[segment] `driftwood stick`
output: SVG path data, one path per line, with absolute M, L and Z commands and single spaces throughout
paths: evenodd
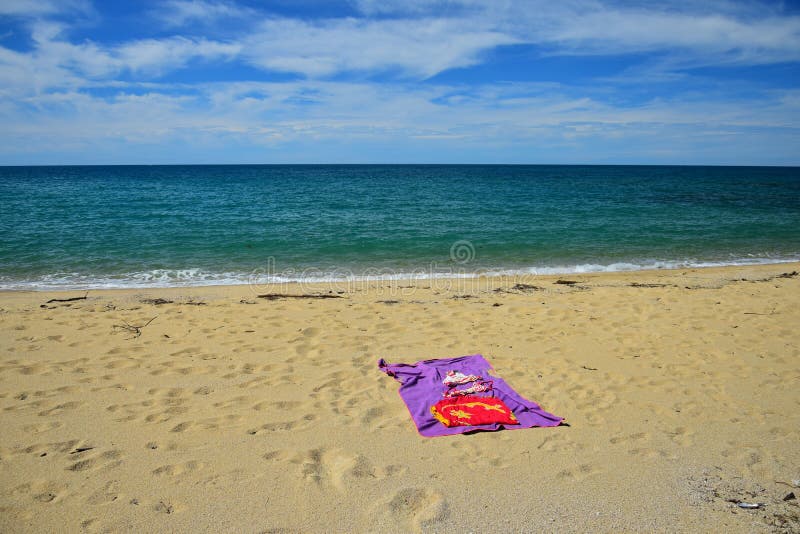
M 75 297 L 63 299 L 52 299 L 48 300 L 45 304 L 47 304 L 55 302 L 69 302 L 81 300 L 86 300 L 88 295 L 88 290 L 83 297 Z
M 343 298 L 339 295 L 329 294 L 284 294 L 275 293 L 271 294 L 256 295 L 258 296 L 256 297 L 269 300 L 275 300 L 284 298 L 307 299 L 320 299 Z

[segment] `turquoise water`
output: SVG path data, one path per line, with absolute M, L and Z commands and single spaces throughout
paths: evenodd
M 550 273 L 775 262 L 800 259 L 800 169 L 743 167 L 365 165 L 286 166 L 164 166 L 0 167 L 0 288 L 76 288 L 193 285 L 275 280 L 460 275 L 482 272 Z

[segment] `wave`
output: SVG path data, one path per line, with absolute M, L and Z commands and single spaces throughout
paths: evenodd
M 567 264 L 516 268 L 494 268 L 470 270 L 465 266 L 448 270 L 397 270 L 369 267 L 357 272 L 352 270 L 321 271 L 317 269 L 272 273 L 259 269 L 248 272 L 213 272 L 197 268 L 189 269 L 159 269 L 147 271 L 117 274 L 57 273 L 28 278 L 17 278 L 0 275 L 0 290 L 20 290 L 35 291 L 187 287 L 226 285 L 246 285 L 257 287 L 278 284 L 360 282 L 468 278 L 487 276 L 528 276 L 615 272 L 774 264 L 800 261 L 800 255 L 776 257 L 772 256 L 762 257 L 753 256 L 734 258 L 727 260 L 699 260 L 695 259 L 631 261 L 627 262 Z

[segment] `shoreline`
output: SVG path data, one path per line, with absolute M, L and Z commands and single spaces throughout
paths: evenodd
M 304 281 L 291 281 L 256 283 L 215 284 L 201 285 L 123 287 L 66 289 L 0 289 L 0 296 L 19 294 L 53 294 L 59 296 L 73 296 L 87 292 L 95 295 L 135 293 L 147 293 L 163 291 L 174 293 L 211 292 L 215 294 L 228 291 L 246 291 L 255 295 L 277 289 L 291 291 L 296 290 L 317 292 L 324 291 L 366 291 L 379 288 L 400 289 L 425 288 L 445 291 L 457 289 L 483 291 L 499 288 L 513 282 L 535 285 L 536 281 L 550 285 L 561 279 L 585 278 L 581 283 L 603 279 L 634 278 L 638 279 L 659 278 L 677 278 L 693 273 L 692 277 L 704 280 L 723 275 L 730 277 L 738 273 L 742 276 L 755 276 L 759 273 L 771 273 L 776 270 L 800 271 L 800 260 L 786 262 L 677 268 L 536 274 L 532 273 L 494 274 L 457 277 L 407 278 L 383 278 L 379 279 L 365 278 Z
M 647 273 L 709 269 L 745 268 L 764 266 L 788 265 L 800 263 L 800 259 L 782 259 L 772 261 L 758 260 L 754 262 L 733 262 L 729 263 L 699 262 L 693 265 L 670 265 L 666 267 L 630 264 L 623 262 L 605 265 L 599 264 L 585 264 L 569 267 L 552 267 L 517 269 L 454 272 L 424 272 L 420 271 L 402 272 L 398 274 L 381 274 L 382 269 L 364 270 L 370 273 L 374 271 L 379 273 L 348 276 L 317 277 L 313 276 L 291 279 L 276 279 L 278 275 L 273 275 L 267 280 L 256 278 L 252 281 L 255 275 L 248 275 L 251 280 L 239 279 L 201 281 L 162 285 L 160 283 L 136 285 L 116 285 L 110 282 L 98 286 L 90 284 L 78 287 L 44 287 L 33 282 L 22 282 L 21 285 L 31 287 L 0 287 L 0 293 L 9 291 L 36 292 L 128 290 L 173 289 L 184 289 L 214 287 L 293 285 L 311 285 L 328 284 L 340 286 L 345 285 L 377 283 L 392 283 L 482 279 L 491 278 L 522 278 L 595 275 L 604 274 Z M 616 265 L 624 266 L 633 265 L 634 268 L 611 268 Z M 587 267 L 601 267 L 595 270 L 583 270 Z
M 443 288 L 426 281 L 373 282 L 340 294 L 327 284 L 258 287 L 230 286 L 95 290 L 80 300 L 46 302 L 84 296 L 84 291 L 0 291 L 0 523 L 3 531 L 403 531 L 480 530 L 491 520 L 492 528 L 513 531 L 692 531 L 765 532 L 796 529 L 800 522 L 798 500 L 784 500 L 800 477 L 800 392 L 800 333 L 800 262 L 755 266 L 476 279 L 454 279 Z M 400 363 L 481 353 L 519 394 L 569 422 L 569 426 L 525 429 L 427 439 L 418 434 L 397 392 L 399 384 L 376 368 L 378 358 Z M 744 511 L 730 501 L 766 503 L 764 508 Z

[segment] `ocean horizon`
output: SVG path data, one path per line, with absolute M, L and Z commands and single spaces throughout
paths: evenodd
M 707 166 L 461 164 L 339 164 L 197 165 L 129 165 L 0 167 L 0 198 L 5 211 L 0 224 L 0 289 L 42 290 L 188 286 L 291 282 L 556 274 L 772 263 L 800 261 L 800 167 L 729 167 Z

